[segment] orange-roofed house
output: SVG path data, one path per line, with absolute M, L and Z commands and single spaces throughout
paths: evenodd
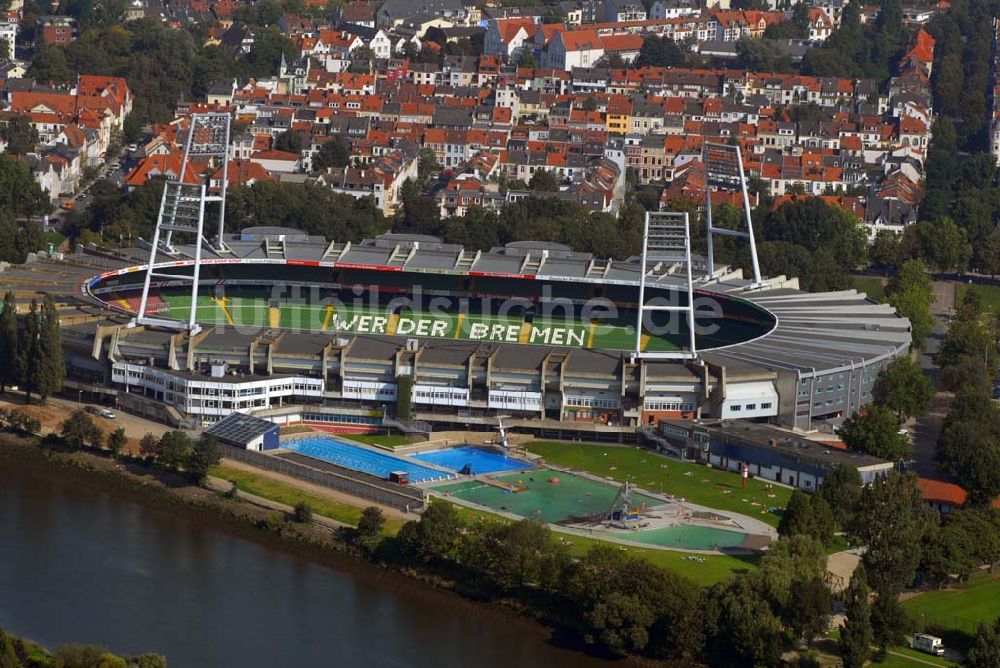
M 605 55 L 604 47 L 601 39 L 595 30 L 576 30 L 557 33 L 543 54 L 541 63 L 543 67 L 564 70 L 571 70 L 578 67 L 592 67 Z
M 613 55 L 618 56 L 624 63 L 631 63 L 637 58 L 644 42 L 644 38 L 640 35 L 632 34 L 626 34 L 624 35 L 614 35 L 602 36 L 601 41 L 605 54 L 609 56 Z
M 126 176 L 125 183 L 129 191 L 142 186 L 149 180 L 158 177 L 165 177 L 169 180 L 179 180 L 183 159 L 183 153 L 178 151 L 165 154 L 155 154 L 145 158 Z M 195 166 L 190 161 L 186 166 L 182 182 L 187 183 L 201 183 Z
M 833 21 L 824 9 L 817 7 L 813 7 L 808 10 L 809 30 L 809 40 L 815 42 L 823 42 L 829 37 L 834 28 Z
M 276 173 L 293 173 L 299 171 L 301 167 L 301 156 L 296 153 L 271 149 L 273 150 L 261 151 L 256 152 L 251 156 L 250 161 L 256 163 L 269 172 Z
M 273 181 L 274 177 L 258 163 L 247 160 L 231 160 L 228 165 L 227 182 L 230 188 L 242 185 L 250 186 L 259 181 Z M 209 180 L 209 189 L 217 190 L 221 187 L 222 177 L 222 170 L 221 165 L 211 176 Z
M 927 478 L 919 477 L 918 482 L 924 501 L 933 508 L 942 513 L 947 513 L 964 505 L 968 496 L 967 491 L 957 484 Z M 1000 496 L 991 503 L 993 508 L 1000 508 Z
M 506 18 L 490 20 L 484 39 L 484 54 L 497 57 L 510 58 L 527 44 L 530 48 L 530 40 L 537 28 L 534 21 L 529 18 Z

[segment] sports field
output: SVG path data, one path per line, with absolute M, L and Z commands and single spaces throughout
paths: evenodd
M 526 447 L 528 451 L 540 455 L 550 464 L 609 477 L 622 482 L 628 479 L 640 487 L 650 491 L 682 497 L 693 503 L 755 517 L 774 526 L 778 525 L 781 510 L 786 506 L 792 491 L 784 487 L 772 486 L 758 479 L 749 480 L 745 491 L 739 474 L 666 458 L 647 450 L 631 446 L 545 442 L 530 442 Z
M 530 323 L 522 317 L 400 311 L 387 315 L 384 309 L 377 307 L 335 306 L 324 303 L 291 302 L 283 301 L 273 305 L 264 291 L 241 290 L 239 294 L 219 298 L 199 294 L 195 319 L 202 324 L 255 328 L 278 327 L 298 330 L 378 334 L 545 345 L 551 345 L 610 350 L 630 350 L 635 343 L 634 326 L 623 321 L 605 322 L 577 322 L 565 319 L 534 318 Z M 700 337 L 699 346 L 713 347 L 752 337 L 758 332 L 753 326 L 734 324 L 723 336 L 717 333 Z M 159 297 L 167 306 L 157 314 L 178 319 L 187 319 L 192 299 L 187 295 L 163 293 Z M 678 350 L 677 342 L 687 335 L 644 336 L 641 340 L 642 350 L 661 352 Z
M 969 634 L 974 634 L 979 623 L 990 622 L 1000 616 L 1000 577 L 991 577 L 984 574 L 973 577 L 965 586 L 922 593 L 904 602 L 903 606 L 909 616 L 919 623 L 928 625 L 957 630 Z

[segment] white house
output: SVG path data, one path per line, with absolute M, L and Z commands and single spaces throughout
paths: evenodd
M 15 43 L 19 25 L 17 15 L 8 14 L 0 18 L 0 40 L 5 40 L 7 44 L 7 53 L 3 54 L 7 60 L 14 60 L 15 56 Z
M 484 39 L 484 54 L 494 56 L 509 58 L 521 49 L 534 33 L 537 25 L 530 19 L 516 18 L 514 19 L 495 19 L 490 21 Z
M 701 12 L 696 3 L 687 2 L 686 0 L 657 0 L 650 9 L 649 18 L 653 20 L 662 20 L 678 18 L 689 16 L 696 16 Z
M 563 70 L 570 70 L 576 67 L 592 67 L 603 57 L 605 52 L 601 39 L 595 30 L 560 31 L 552 40 L 542 58 L 542 67 Z

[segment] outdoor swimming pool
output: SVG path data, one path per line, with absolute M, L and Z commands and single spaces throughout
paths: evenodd
M 450 474 L 420 464 L 408 458 L 396 457 L 351 444 L 327 436 L 320 436 L 282 442 L 282 448 L 347 468 L 372 474 L 381 478 L 388 478 L 391 472 L 404 471 L 409 474 L 409 482 L 414 483 L 451 478 Z
M 525 461 L 509 457 L 499 452 L 470 446 L 428 451 L 411 455 L 412 458 L 430 463 L 460 472 L 464 467 L 469 466 L 473 474 L 486 474 L 505 471 L 523 470 L 531 468 L 532 464 Z
M 568 473 L 547 469 L 500 475 L 493 479 L 508 485 L 516 486 L 520 491 L 515 492 L 493 485 L 476 481 L 467 481 L 436 487 L 435 491 L 497 510 L 503 510 L 524 517 L 554 523 L 608 512 L 618 493 L 619 486 L 601 483 Z M 631 497 L 634 507 L 652 508 L 663 504 L 661 500 L 634 492 Z M 556 485 L 548 481 L 553 478 L 559 479 Z
M 604 537 L 638 543 L 685 549 L 720 549 L 736 547 L 742 544 L 748 536 L 744 533 L 720 528 L 689 525 L 677 525 L 648 529 L 641 529 L 634 531 L 595 531 L 594 536 Z

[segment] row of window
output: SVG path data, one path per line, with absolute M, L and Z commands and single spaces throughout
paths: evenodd
M 613 399 L 605 399 L 589 397 L 567 397 L 565 403 L 566 406 L 590 408 L 616 409 L 620 407 L 620 401 Z
M 303 414 L 302 420 L 312 422 L 329 422 L 349 424 L 378 425 L 382 423 L 380 418 L 362 416 L 346 415 L 324 414 Z
M 749 403 L 745 405 L 733 405 L 729 408 L 731 412 L 740 412 L 745 409 L 747 411 L 754 411 L 758 410 L 758 405 L 755 403 Z M 761 402 L 759 410 L 768 410 L 772 408 L 773 402 Z
M 686 402 L 682 403 L 672 402 L 667 402 L 647 401 L 644 405 L 644 409 L 648 411 L 672 411 L 689 412 L 694 411 L 694 404 Z

